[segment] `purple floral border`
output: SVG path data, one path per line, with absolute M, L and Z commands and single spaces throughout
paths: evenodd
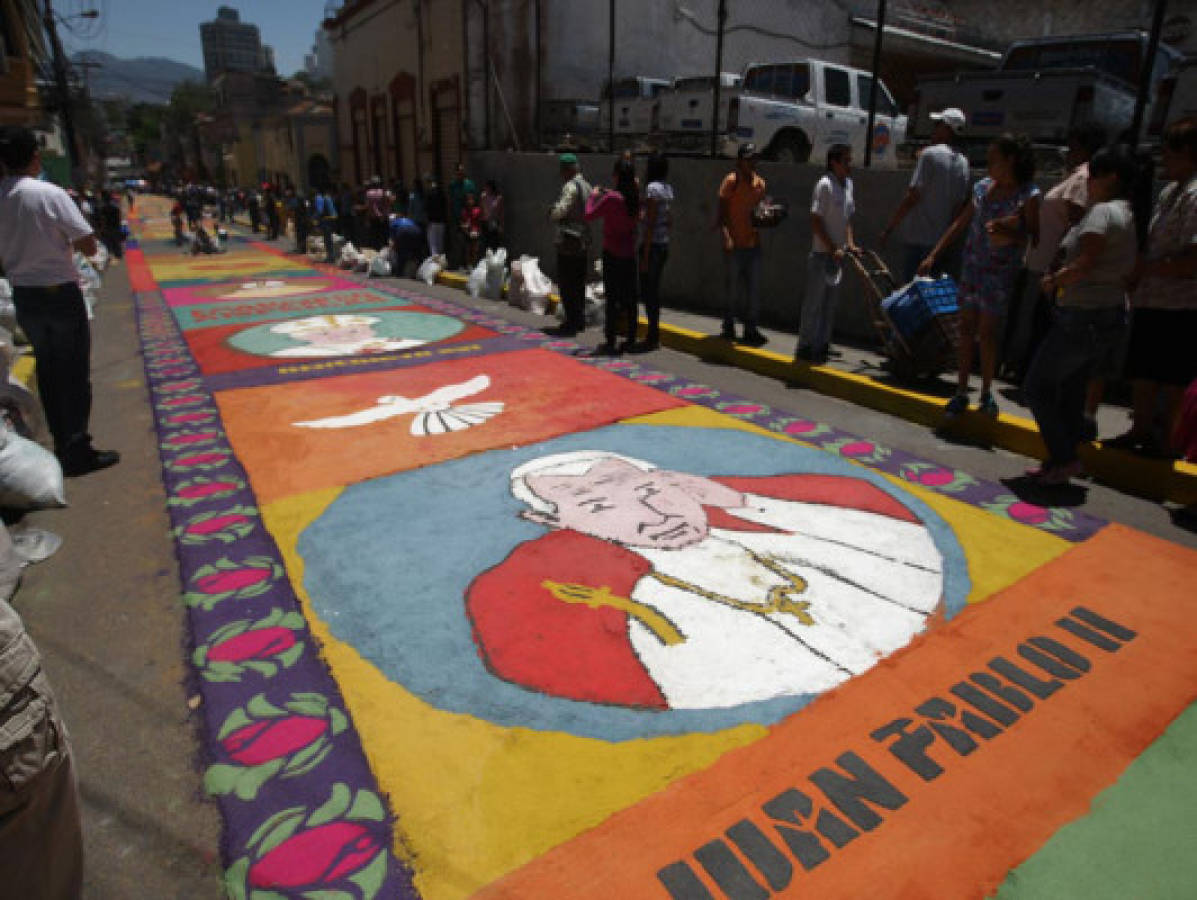
M 199 694 L 205 789 L 220 807 L 225 826 L 222 842 L 226 891 L 237 900 L 277 900 L 281 897 L 335 897 L 356 900 L 418 897 L 410 871 L 393 854 L 393 820 L 346 711 L 338 686 L 324 663 L 286 575 L 277 545 L 266 531 L 245 473 L 233 454 L 212 397 L 159 291 L 137 293 L 137 318 L 187 611 L 193 695 Z
M 1062 507 L 1044 507 L 1023 501 L 1002 484 L 975 478 L 964 471 L 929 462 L 902 450 L 889 448 L 832 426 L 782 410 L 625 359 L 577 355 L 581 347 L 573 341 L 554 339 L 540 332 L 459 303 L 412 292 L 390 285 L 371 281 L 373 287 L 537 345 L 573 357 L 585 363 L 659 389 L 685 400 L 792 438 L 911 483 L 954 498 L 1020 524 L 1040 529 L 1072 542 L 1084 541 L 1106 526 L 1108 522 L 1085 512 Z

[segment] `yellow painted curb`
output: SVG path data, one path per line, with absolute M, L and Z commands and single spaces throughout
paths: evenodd
M 869 377 L 804 362 L 795 363 L 792 358 L 770 351 L 734 345 L 722 339 L 672 325 L 661 324 L 661 344 L 704 358 L 721 361 L 759 374 L 802 385 L 821 393 L 930 427 L 944 425 L 943 398 L 876 381 Z M 1081 447 L 1081 458 L 1086 470 L 1101 482 L 1139 496 L 1155 500 L 1167 500 L 1186 505 L 1197 503 L 1197 466 L 1186 462 L 1149 459 L 1117 449 L 1086 445 Z M 1043 459 L 1046 452 L 1034 421 L 1002 412 L 996 420 L 970 410 L 951 423 L 951 434 L 991 446 L 997 446 L 1028 457 Z
M 15 377 L 28 389 L 32 385 L 36 370 L 36 360 L 32 354 L 25 354 L 16 361 L 12 367 L 11 374 Z
M 661 344 L 670 348 L 813 389 L 818 392 L 932 428 L 944 426 L 944 399 L 834 368 L 795 361 L 791 357 L 771 351 L 735 345 L 724 339 L 663 322 L 660 326 Z M 1183 461 L 1155 460 L 1100 445 L 1083 445 L 1080 454 L 1085 468 L 1097 481 L 1144 498 L 1188 505 L 1197 503 L 1197 466 Z M 1029 419 L 1002 412 L 996 420 L 971 410 L 954 419 L 950 427 L 951 435 L 1041 460 L 1047 455 L 1035 422 Z M 441 272 L 437 282 L 451 287 L 464 288 L 469 280 L 462 274 Z M 560 301 L 557 295 L 550 295 L 549 311 Z

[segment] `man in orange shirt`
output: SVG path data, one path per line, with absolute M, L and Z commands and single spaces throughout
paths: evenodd
M 744 294 L 743 309 L 740 317 L 744 326 L 742 342 L 750 346 L 763 346 L 768 339 L 756 328 L 759 310 L 762 262 L 759 232 L 753 222 L 753 210 L 765 198 L 766 182 L 754 171 L 758 154 L 754 144 L 746 143 L 739 148 L 735 170 L 724 179 L 719 190 L 719 226 L 727 265 L 726 308 L 721 335 L 726 340 L 735 341 L 736 297 L 738 292 Z

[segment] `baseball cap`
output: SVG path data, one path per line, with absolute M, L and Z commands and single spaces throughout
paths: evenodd
M 746 159 L 744 158 L 754 159 L 758 158 L 760 154 L 755 144 L 750 141 L 741 145 L 737 152 L 737 159 Z
M 929 117 L 932 121 L 941 122 L 958 134 L 964 130 L 967 121 L 964 112 L 958 108 L 947 108 L 937 112 L 931 113 Z

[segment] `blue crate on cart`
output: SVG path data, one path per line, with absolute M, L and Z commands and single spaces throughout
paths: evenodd
M 905 338 L 916 336 L 937 318 L 958 312 L 957 285 L 951 277 L 945 276 L 938 279 L 918 278 L 881 301 L 882 310 L 894 329 Z

